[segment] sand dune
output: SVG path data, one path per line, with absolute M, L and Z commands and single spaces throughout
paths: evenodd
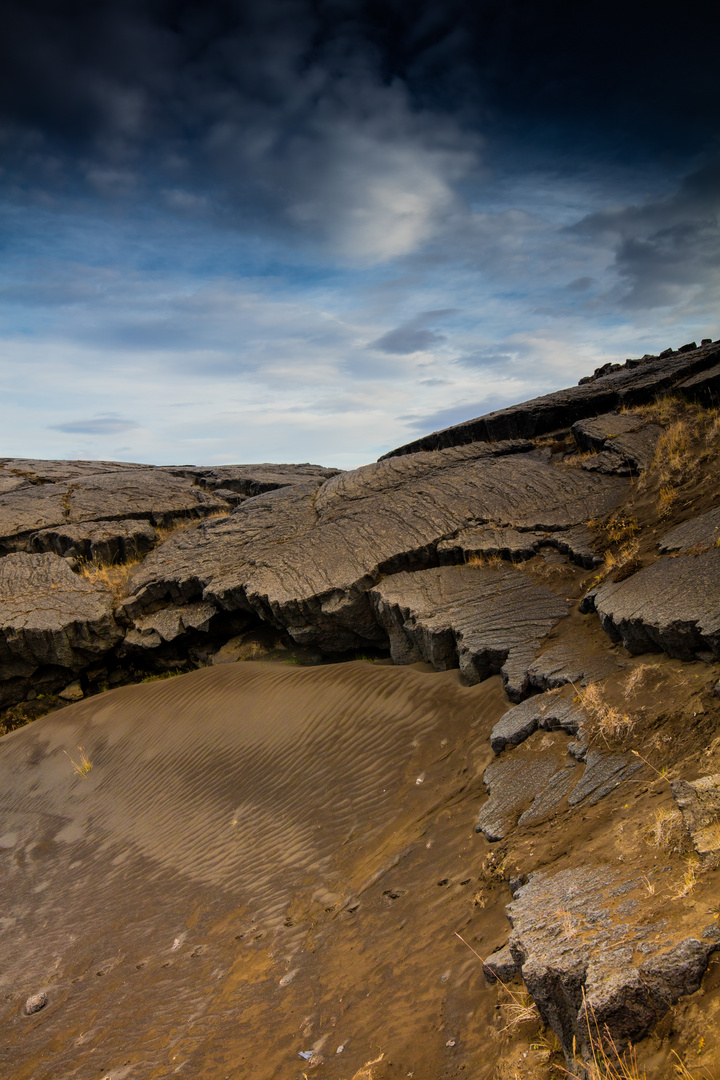
M 0 761 L 0 857 L 3 879 L 1 1059 L 6 1077 L 23 1078 L 201 1076 L 302 1077 L 301 1050 L 333 1051 L 320 1070 L 323 1077 L 349 1077 L 369 1059 L 385 1054 L 372 1075 L 401 1075 L 448 1055 L 443 1023 L 449 997 L 468 994 L 469 1030 L 485 996 L 478 962 L 452 937 L 470 915 L 468 889 L 487 847 L 472 831 L 482 771 L 491 756 L 487 733 L 507 705 L 497 678 L 474 688 L 460 687 L 456 671 L 441 674 L 355 662 L 318 668 L 249 663 L 209 668 L 185 676 L 120 689 L 67 708 L 3 739 Z M 22 1014 L 27 996 L 45 992 L 49 1003 L 32 1017 Z M 440 934 L 448 944 L 425 955 L 421 943 Z M 372 994 L 383 986 L 382 1030 Z M 75 768 L 84 754 L 92 767 L 83 776 Z M 445 952 L 449 974 L 433 970 Z M 432 850 L 438 829 L 445 837 L 441 849 Z

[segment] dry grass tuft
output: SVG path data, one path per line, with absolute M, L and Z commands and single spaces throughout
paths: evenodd
M 79 560 L 79 574 L 96 587 L 111 592 L 115 605 L 129 595 L 129 581 L 132 574 L 139 564 L 147 557 L 143 553 L 121 563 L 105 564 L 87 560 Z M 175 519 L 167 526 L 154 526 L 157 537 L 156 548 L 171 536 L 197 527 L 203 522 L 215 518 L 228 516 L 226 511 L 216 511 L 201 518 L 184 517 Z
M 674 846 L 681 835 L 683 830 L 683 821 L 681 812 L 677 808 L 663 807 L 656 810 L 654 820 L 648 832 L 648 843 L 655 847 L 666 848 Z
M 662 670 L 661 665 L 654 663 L 640 663 L 628 676 L 625 681 L 624 691 L 626 697 L 631 697 L 638 693 L 647 686 L 651 679 L 659 680 Z
M 682 1080 L 713 1080 L 713 1076 L 706 1067 L 702 1067 L 700 1073 L 690 1072 L 689 1070 L 677 1053 L 673 1049 L 672 1054 L 677 1060 L 673 1066 L 676 1076 Z M 697 1053 L 702 1053 L 702 1046 L 704 1043 L 704 1038 L 700 1039 L 701 1048 Z
M 475 565 L 498 568 L 503 566 L 504 561 L 499 554 L 493 554 L 487 555 L 480 552 L 465 552 L 465 563 L 468 565 Z
M 638 1066 L 635 1048 L 631 1045 L 622 1055 L 607 1025 L 603 1025 L 603 1031 L 600 1030 L 593 1007 L 588 1002 L 583 987 L 583 1001 L 591 1055 L 592 1059 L 583 1069 L 581 1073 L 575 1073 L 562 1066 L 556 1066 L 571 1080 L 647 1080 L 647 1073 Z
M 90 562 L 81 563 L 79 571 L 80 575 L 94 586 L 110 592 L 116 605 L 129 594 L 129 579 L 136 568 L 143 561 L 143 557 L 139 556 L 129 561 L 118 565 L 97 564 Z
M 610 739 L 618 740 L 628 735 L 634 727 L 634 718 L 607 703 L 603 696 L 604 684 L 596 682 L 584 687 L 575 688 L 575 700 L 588 718 L 594 724 L 596 729 L 606 742 Z
M 685 897 L 690 894 L 697 884 L 697 878 L 699 867 L 699 859 L 694 855 L 688 859 L 685 870 L 681 879 L 672 895 L 672 899 L 680 899 Z
M 86 777 L 93 767 L 82 746 L 78 746 L 78 750 L 80 751 L 80 761 L 76 762 L 66 751 L 62 751 L 69 759 L 76 774 L 82 777 Z

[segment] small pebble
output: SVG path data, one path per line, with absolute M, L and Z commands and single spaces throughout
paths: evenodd
M 29 997 L 25 1002 L 24 1011 L 26 1015 L 31 1015 L 43 1009 L 48 1004 L 48 997 L 45 992 L 41 992 Z

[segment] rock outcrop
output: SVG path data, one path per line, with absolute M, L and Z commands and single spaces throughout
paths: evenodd
M 661 650 L 687 661 L 697 654 L 720 656 L 720 592 L 717 587 L 720 571 L 720 549 L 715 548 L 697 555 L 662 559 L 624 580 L 603 585 L 594 595 L 594 605 L 604 630 L 613 641 L 621 641 L 631 654 Z
M 595 451 L 594 455 L 583 462 L 582 467 L 587 470 L 616 475 L 637 475 L 651 465 L 662 429 L 658 424 L 646 421 L 640 415 L 629 413 L 608 413 L 594 419 L 578 421 L 572 426 L 572 433 L 580 449 Z
M 223 609 L 250 611 L 278 628 L 286 629 L 296 642 L 332 652 L 387 643 L 387 628 L 380 623 L 367 593 L 384 576 L 433 567 L 448 557 L 447 547 L 438 553 L 440 542 L 451 541 L 473 522 L 521 531 L 551 533 L 559 539 L 591 518 L 608 512 L 625 493 L 625 481 L 552 466 L 534 453 L 524 441 L 454 448 L 375 464 L 319 482 L 287 488 L 243 502 L 226 521 L 204 523 L 190 533 L 171 538 L 159 552 L 151 554 L 132 580 L 133 595 L 124 605 L 132 618 L 156 604 L 203 598 Z
M 507 570 L 478 566 L 453 566 L 392 575 L 370 591 L 370 600 L 378 622 L 388 634 L 392 660 L 401 665 L 424 659 L 440 671 L 458 666 L 468 684 L 479 682 L 498 672 L 502 674 L 508 696 L 513 700 L 521 700 L 528 688 L 528 667 L 535 658 L 541 640 L 568 611 L 567 603 L 549 589 L 536 585 L 519 570 Z
M 577 1056 L 586 1061 L 593 1060 L 589 1032 L 609 1030 L 619 1050 L 644 1036 L 681 996 L 697 991 L 711 955 L 720 947 L 720 934 L 715 926 L 707 927 L 702 915 L 695 916 L 695 926 L 672 926 L 663 908 L 649 898 L 646 883 L 636 875 L 608 867 L 565 870 L 555 874 L 538 873 L 517 892 L 507 911 L 513 929 L 508 947 L 545 1023 L 558 1035 L 569 1062 Z
M 716 368 L 720 359 L 720 340 L 694 349 L 669 350 L 664 355 L 633 360 L 605 372 L 594 380 L 582 380 L 580 385 L 524 402 L 422 437 L 387 453 L 384 457 L 389 458 L 475 442 L 517 438 L 532 438 L 569 428 L 577 421 L 629 406 L 643 404 L 660 395 L 674 390 L 693 398 L 703 397 L 718 376 Z
M 113 601 L 111 593 L 90 583 L 72 571 L 66 561 L 54 554 L 31 554 L 17 553 L 0 560 L 0 662 L 4 683 L 0 685 L 3 704 L 25 690 L 31 677 L 40 669 L 55 669 L 53 681 L 61 685 L 68 681 L 67 676 L 107 653 L 124 636 L 112 615 Z

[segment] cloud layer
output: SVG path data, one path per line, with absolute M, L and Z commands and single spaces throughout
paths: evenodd
M 494 3 L 309 0 L 101 0 L 58 5 L 52 0 L 8 0 L 0 52 L 0 244 L 0 388 L 6 409 L 4 453 L 145 458 L 152 461 L 305 458 L 345 465 L 361 463 L 416 434 L 575 380 L 599 364 L 720 332 L 719 144 L 720 86 L 713 43 L 700 8 L 656 4 L 651 17 L 623 6 Z

